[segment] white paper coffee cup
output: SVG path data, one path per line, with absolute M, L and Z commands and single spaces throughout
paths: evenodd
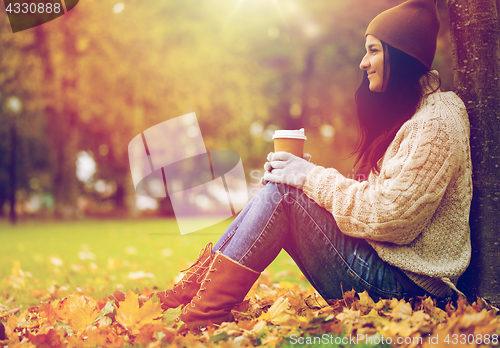
M 273 136 L 274 142 L 274 148 L 275 152 L 283 151 L 291 153 L 296 156 L 302 158 L 304 151 L 304 143 L 307 138 L 305 135 L 304 128 L 298 130 L 276 130 Z

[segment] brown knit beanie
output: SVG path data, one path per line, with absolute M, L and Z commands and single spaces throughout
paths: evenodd
M 436 0 L 409 0 L 401 4 L 383 12 L 374 18 L 369 25 L 366 31 L 365 36 L 370 34 L 382 41 L 410 55 L 417 59 L 430 69 L 433 61 L 436 49 L 437 36 L 440 24 L 437 12 L 436 4 Z

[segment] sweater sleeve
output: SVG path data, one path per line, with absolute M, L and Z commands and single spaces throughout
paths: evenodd
M 399 131 L 384 156 L 379 175 L 371 174 L 367 181 L 360 182 L 345 177 L 336 170 L 316 167 L 308 175 L 303 190 L 309 197 L 332 213 L 340 229 L 344 234 L 369 240 L 394 243 L 400 245 L 408 244 L 415 239 L 430 221 L 445 193 L 446 189 L 456 170 L 457 162 L 453 147 L 453 138 L 443 122 L 438 119 L 422 119 L 408 120 Z

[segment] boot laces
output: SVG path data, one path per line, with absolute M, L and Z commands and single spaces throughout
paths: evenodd
M 210 282 L 211 280 L 209 277 L 209 273 L 212 272 L 216 272 L 217 270 L 218 269 L 214 267 L 215 261 L 214 263 L 206 267 L 204 267 L 208 269 L 208 273 L 205 269 L 203 273 L 207 273 L 206 277 L 202 277 L 200 276 L 197 281 L 199 284 L 206 283 Z M 206 290 L 206 288 L 205 287 L 201 287 L 199 291 Z M 221 261 L 222 260 L 218 259 L 218 263 L 221 263 Z
M 186 269 L 180 271 L 185 272 L 188 277 L 183 277 L 180 282 L 180 284 L 184 289 L 186 283 L 192 283 L 192 280 L 183 278 L 189 278 L 189 275 L 198 275 L 198 279 L 197 282 L 200 283 L 200 278 L 204 278 L 201 276 L 206 273 L 210 266 L 210 262 L 207 266 L 201 266 L 204 260 L 203 255 L 209 250 L 209 254 L 208 258 L 212 256 L 212 242 L 209 242 L 205 247 L 205 248 L 200 250 L 199 256 L 196 262 L 191 266 Z
M 194 300 L 197 299 L 201 299 L 201 292 L 207 290 L 205 289 L 207 288 L 202 285 L 211 281 L 209 277 L 209 273 L 212 272 L 216 272 L 217 268 L 214 267 L 215 261 L 211 262 L 210 262 L 208 266 L 204 267 L 204 271 L 203 271 L 198 278 L 197 283 L 201 285 L 196 294 L 193 298 L 190 303 L 191 307 L 195 307 L 195 303 Z M 217 259 L 218 263 L 221 263 L 221 259 Z M 200 276 L 205 273 L 207 275 L 204 277 Z

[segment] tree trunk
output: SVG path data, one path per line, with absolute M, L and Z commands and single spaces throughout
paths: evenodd
M 4 217 L 5 215 L 4 207 L 6 200 L 7 202 L 7 197 L 6 186 L 4 185 L 0 182 L 0 218 Z
M 473 168 L 473 197 L 470 218 L 472 249 L 472 258 L 470 266 L 459 282 L 459 286 L 470 295 L 477 295 L 498 306 L 500 305 L 500 244 L 500 85 L 500 24 L 497 0 L 448 0 L 454 64 L 454 80 L 456 91 L 466 105 L 471 126 L 471 152 Z
M 10 132 L 11 142 L 9 172 L 10 184 L 10 194 L 9 192 L 10 208 L 9 219 L 12 224 L 16 224 L 17 220 L 16 203 L 16 191 L 17 185 L 16 180 L 17 170 L 17 137 L 16 120 L 17 119 L 13 118 Z
M 75 47 L 77 40 L 73 27 L 77 25 L 77 18 L 73 11 L 59 19 L 60 23 L 59 31 L 63 33 L 63 50 L 65 58 L 59 67 L 62 72 L 61 76 L 57 75 L 52 56 L 50 42 L 52 34 L 43 26 L 36 27 L 35 32 L 37 40 L 37 51 L 44 67 L 44 83 L 51 87 L 43 94 L 46 101 L 44 112 L 48 120 L 47 134 L 50 137 L 54 170 L 52 180 L 52 187 L 55 204 L 55 217 L 75 217 L 77 213 L 76 209 L 77 189 L 76 166 L 79 118 L 78 113 L 78 102 L 75 98 L 77 94 L 77 67 L 78 53 Z M 59 98 L 63 100 L 62 105 L 57 105 L 52 101 L 54 94 L 59 94 Z

